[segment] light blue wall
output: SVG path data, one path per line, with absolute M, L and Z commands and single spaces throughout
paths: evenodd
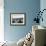
M 31 31 L 34 17 L 36 17 L 36 14 L 35 14 L 38 10 L 39 12 L 40 6 L 40 0 L 4 0 L 4 27 L 5 25 L 4 30 L 4 34 L 5 38 L 4 36 L 5 40 L 10 41 L 17 41 L 21 38 L 25 36 L 29 31 Z M 11 12 L 16 13 L 17 11 L 17 13 L 19 12 L 22 13 L 20 12 L 24 13 L 22 12 L 26 13 L 26 25 L 24 26 L 10 26 L 10 13 L 13 13 Z
M 40 25 L 45 26 L 46 28 L 46 10 L 43 12 L 42 18 L 43 16 L 43 21 L 44 22 L 40 21 Z M 46 4 L 46 0 L 41 0 L 40 3 L 40 7 L 41 11 L 44 9 L 46 9 Z

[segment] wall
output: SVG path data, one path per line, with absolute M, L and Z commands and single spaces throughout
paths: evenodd
M 43 12 L 42 18 L 43 16 L 43 21 L 44 22 L 40 21 L 40 25 L 45 26 L 46 28 L 46 19 L 45 21 L 46 17 L 46 10 Z M 46 9 L 46 4 L 46 0 L 41 0 L 40 3 L 40 7 L 41 11 L 44 9 Z
M 10 41 L 17 41 L 21 38 L 25 36 L 29 31 L 31 31 L 34 17 L 36 17 L 36 14 L 34 14 L 40 10 L 40 0 L 4 0 L 4 36 L 5 40 Z M 10 13 L 13 13 L 11 12 L 16 13 L 20 12 L 21 14 L 21 12 L 24 13 L 22 12 L 26 13 L 26 25 L 22 26 L 10 26 Z

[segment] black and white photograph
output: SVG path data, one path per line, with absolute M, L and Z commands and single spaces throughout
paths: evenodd
M 10 16 L 10 24 L 13 25 L 25 25 L 25 13 L 11 13 Z

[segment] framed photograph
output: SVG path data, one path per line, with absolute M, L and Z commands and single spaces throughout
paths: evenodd
M 10 25 L 14 25 L 12 26 L 16 25 L 14 26 L 18 25 L 17 26 L 21 25 L 25 25 L 26 23 L 25 24 L 26 19 L 25 21 L 26 17 L 25 18 L 26 14 L 24 13 L 10 13 Z

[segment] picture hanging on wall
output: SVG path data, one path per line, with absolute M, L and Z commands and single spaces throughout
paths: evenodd
M 17 26 L 25 25 L 26 24 L 25 20 L 26 22 L 26 13 L 10 13 L 10 25 Z

